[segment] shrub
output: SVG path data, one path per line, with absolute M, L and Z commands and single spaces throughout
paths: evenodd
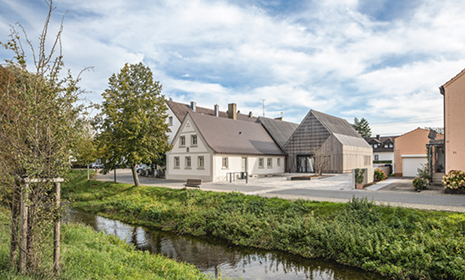
M 375 169 L 374 173 L 374 177 L 375 181 L 381 181 L 386 180 L 386 175 L 384 171 L 377 169 Z
M 419 177 L 415 177 L 415 178 L 412 183 L 415 190 L 419 191 L 425 189 L 426 189 L 430 182 L 428 179 Z
M 449 189 L 458 190 L 465 190 L 465 173 L 462 171 L 455 170 L 451 170 L 451 171 L 443 176 L 442 182 L 445 188 Z

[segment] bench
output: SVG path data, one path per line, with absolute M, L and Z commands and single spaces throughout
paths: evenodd
M 200 187 L 202 180 L 200 179 L 187 179 L 187 181 L 185 185 L 184 183 L 185 188 L 188 187 L 196 187 L 200 189 Z

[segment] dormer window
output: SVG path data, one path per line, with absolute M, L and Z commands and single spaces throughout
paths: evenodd
M 378 144 L 374 144 L 373 147 L 373 148 L 377 149 L 375 148 L 378 148 Z
M 393 143 L 390 143 L 389 146 L 389 148 L 393 148 Z
M 388 148 L 388 144 L 384 144 L 384 148 Z

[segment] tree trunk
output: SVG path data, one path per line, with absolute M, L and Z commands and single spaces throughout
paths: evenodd
M 132 174 L 133 174 L 134 183 L 136 187 L 140 186 L 140 184 L 137 172 L 136 171 L 136 165 L 131 165 Z
M 19 182 L 15 182 L 13 188 L 12 200 L 11 215 L 12 219 L 11 224 L 11 228 L 10 251 L 10 266 L 13 270 L 17 265 L 17 255 L 18 243 L 19 239 L 18 232 L 21 204 L 21 186 Z
M 33 186 L 35 187 L 31 187 L 30 200 L 31 201 L 29 206 L 28 213 L 27 236 L 27 255 L 28 267 L 30 271 L 36 271 L 38 265 L 38 261 L 35 255 L 34 249 L 35 245 L 35 234 L 34 229 L 36 221 L 36 214 L 37 200 L 36 198 L 37 194 L 35 189 L 38 186 Z
M 90 165 L 88 162 L 87 167 L 87 179 L 89 182 L 90 178 Z
M 59 265 L 60 255 L 60 222 L 59 215 L 60 203 L 61 191 L 60 186 L 60 182 L 56 182 L 55 189 L 55 199 L 56 207 L 57 211 L 55 219 L 54 232 L 54 262 L 53 266 L 55 274 L 58 274 L 60 269 L 60 263 Z

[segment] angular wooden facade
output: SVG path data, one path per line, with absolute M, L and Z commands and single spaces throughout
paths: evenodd
M 329 156 L 330 164 L 323 172 L 332 173 L 347 173 L 356 168 L 372 168 L 372 157 L 373 151 L 370 146 L 346 120 L 319 112 L 311 109 L 307 115 L 286 143 L 283 148 L 288 155 L 286 172 L 314 172 L 313 168 L 314 152 L 316 148 Z

